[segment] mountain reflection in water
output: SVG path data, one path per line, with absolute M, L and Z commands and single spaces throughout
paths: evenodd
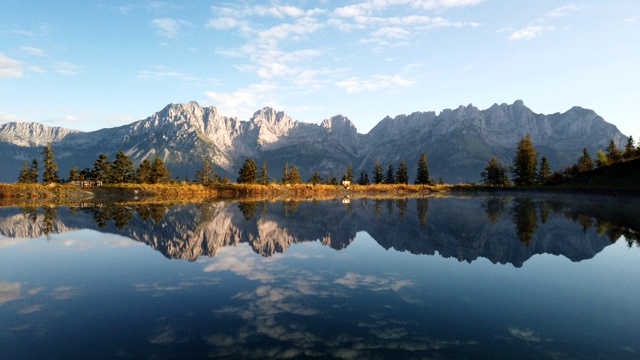
M 383 248 L 412 253 L 456 258 L 461 261 L 471 262 L 483 257 L 494 263 L 509 263 L 519 268 L 535 254 L 562 255 L 575 262 L 591 258 L 623 235 L 630 246 L 638 241 L 640 228 L 634 220 L 638 218 L 639 207 L 619 199 L 590 199 L 586 197 L 578 201 L 568 196 L 540 197 L 491 197 L 445 198 L 359 199 L 348 201 L 287 201 L 277 202 L 261 201 L 219 202 L 182 205 L 152 204 L 106 205 L 85 207 L 4 208 L 0 210 L 0 234 L 6 237 L 34 237 L 83 229 L 90 229 L 121 235 L 146 244 L 169 258 L 193 261 L 202 256 L 213 257 L 224 247 L 248 243 L 255 252 L 265 257 L 284 252 L 294 244 L 319 240 L 324 245 L 340 251 L 350 245 L 358 232 L 365 231 Z

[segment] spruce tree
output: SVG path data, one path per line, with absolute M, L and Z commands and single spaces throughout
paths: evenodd
M 142 184 L 146 184 L 151 183 L 151 163 L 148 159 L 144 159 L 139 165 L 139 166 L 136 173 L 136 179 L 138 183 Z
M 259 176 L 259 183 L 263 185 L 268 185 L 269 183 L 268 170 L 266 161 L 263 161 L 262 167 Z
M 384 179 L 384 176 L 382 167 L 379 161 L 377 161 L 375 165 L 374 172 L 373 182 L 376 184 L 380 184 L 383 183 Z
M 429 175 L 428 169 L 427 156 L 426 152 L 422 152 L 418 165 L 417 174 L 416 179 L 414 183 L 417 184 L 430 184 L 431 181 Z
M 98 159 L 94 161 L 93 166 L 93 173 L 95 177 L 95 180 L 103 181 L 105 183 L 110 183 L 111 177 L 111 164 L 108 160 L 108 156 L 103 153 L 99 155 Z
M 539 169 L 537 176 L 537 182 L 540 184 L 545 184 L 552 174 L 551 171 L 550 166 L 546 157 L 542 156 L 541 161 Z
M 386 184 L 395 184 L 396 182 L 394 170 L 394 168 L 392 164 L 391 163 L 388 167 L 386 175 L 384 182 Z
M 111 163 L 110 175 L 110 182 L 115 183 L 128 183 L 133 181 L 134 175 L 134 170 L 132 161 L 129 158 L 123 151 L 119 151 L 116 155 L 114 162 Z
M 69 181 L 81 181 L 83 180 L 83 176 L 82 176 L 80 171 L 78 167 L 76 166 L 74 166 L 70 169 L 69 174 Z
M 239 172 L 239 177 L 237 178 L 237 182 L 240 183 L 250 184 L 254 184 L 258 182 L 258 168 L 255 160 L 251 159 L 246 159 L 243 164 Z
M 360 176 L 358 182 L 359 185 L 369 185 L 369 178 L 367 173 L 365 170 L 361 170 Z
M 44 169 L 43 176 L 43 184 L 58 183 L 61 181 L 58 175 L 58 164 L 54 161 L 55 157 L 52 149 L 51 144 L 47 144 L 43 151 L 43 165 Z
M 625 159 L 629 159 L 633 157 L 634 156 L 636 151 L 635 144 L 633 137 L 630 134 L 627 144 L 626 144 L 623 156 Z
M 322 183 L 322 178 L 318 172 L 319 171 L 315 171 L 311 178 L 309 179 L 308 183 L 309 183 L 315 186 L 316 185 Z
M 28 181 L 30 183 L 38 183 L 39 171 L 39 166 L 38 159 L 34 158 L 31 165 L 29 172 Z
M 618 148 L 613 139 L 612 139 L 609 144 L 607 148 L 607 156 L 609 161 L 607 162 L 610 164 L 617 162 L 621 160 L 623 155 L 621 151 Z
M 344 181 L 348 181 L 352 184 L 355 183 L 354 179 L 353 168 L 351 163 L 350 163 L 347 168 L 341 180 Z
M 489 161 L 485 169 L 481 172 L 481 176 L 482 180 L 485 185 L 496 186 L 510 186 L 511 182 L 508 176 L 508 171 L 506 167 L 494 156 Z
M 289 176 L 288 181 L 289 184 L 298 184 L 302 183 L 302 179 L 298 169 L 295 165 L 291 165 L 288 175 Z
M 594 162 L 590 156 L 590 155 L 585 147 L 583 150 L 583 154 L 579 159 L 576 165 L 577 171 L 580 172 L 584 172 L 592 170 L 594 167 Z
M 28 163 L 25 161 L 21 170 L 18 177 L 18 183 L 29 183 L 30 177 L 30 171 Z
M 281 181 L 281 184 L 287 184 L 289 180 L 289 166 L 288 161 L 285 161 L 285 163 L 283 169 Z
M 208 186 L 213 184 L 219 182 L 219 178 L 213 169 L 213 165 L 208 157 L 204 157 L 202 166 L 200 170 L 196 171 L 195 180 L 198 183 Z
M 513 161 L 513 166 L 511 171 L 514 177 L 514 183 L 518 186 L 530 186 L 534 185 L 536 181 L 537 159 L 537 155 L 529 134 L 527 134 L 517 145 L 516 155 Z
M 408 184 L 409 179 L 407 166 L 406 165 L 406 161 L 402 160 L 399 165 L 398 169 L 396 173 L 396 183 L 401 184 Z
M 168 183 L 172 181 L 172 176 L 170 172 L 166 167 L 162 159 L 158 157 L 156 157 L 151 165 L 151 171 L 150 182 L 154 184 L 164 183 Z

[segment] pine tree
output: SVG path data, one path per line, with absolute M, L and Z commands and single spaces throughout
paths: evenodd
M 302 179 L 298 169 L 295 165 L 291 165 L 290 169 L 288 173 L 289 178 L 287 183 L 292 184 L 298 184 L 302 183 Z
M 630 135 L 624 151 L 623 157 L 626 159 L 630 159 L 634 156 L 636 151 L 635 144 L 633 137 Z
M 384 176 L 382 167 L 379 161 L 377 161 L 375 165 L 374 172 L 373 182 L 376 184 L 381 184 L 384 180 Z
M 347 168 L 341 180 L 342 181 L 348 181 L 352 184 L 355 183 L 354 179 L 353 168 L 351 163 L 350 163 Z
M 396 182 L 394 170 L 394 168 L 392 164 L 391 163 L 388 167 L 386 175 L 384 182 L 386 184 L 395 184 Z
M 76 166 L 74 166 L 70 169 L 69 174 L 69 181 L 80 181 L 84 180 L 78 167 Z
M 281 184 L 287 184 L 289 179 L 289 166 L 288 161 L 285 161 L 285 163 L 283 169 L 281 181 Z
M 55 157 L 52 149 L 51 144 L 47 144 L 43 151 L 43 165 L 44 169 L 43 178 L 43 184 L 58 183 L 61 181 L 58 175 L 58 164 L 54 161 Z
M 150 182 L 154 184 L 167 183 L 171 182 L 172 178 L 171 172 L 167 169 L 162 159 L 158 157 L 156 157 L 151 165 Z
M 362 170 L 360 174 L 360 176 L 358 182 L 359 185 L 369 185 L 369 180 L 367 172 L 364 170 Z
M 482 180 L 485 185 L 496 186 L 510 186 L 511 182 L 508 176 L 508 171 L 506 167 L 494 156 L 490 160 L 485 168 L 481 173 Z
M 613 139 L 612 139 L 609 144 L 607 148 L 607 156 L 609 161 L 607 162 L 610 164 L 620 161 L 622 158 L 622 153 L 618 148 Z
M 599 150 L 597 154 L 596 163 L 596 165 L 598 168 L 603 167 L 608 165 L 609 161 L 609 160 L 605 152 L 601 150 Z
M 539 169 L 537 176 L 537 182 L 540 184 L 545 184 L 552 174 L 551 171 L 550 166 L 546 157 L 542 156 L 541 161 Z
M 105 183 L 110 183 L 111 177 L 111 164 L 108 160 L 108 156 L 103 153 L 99 155 L 98 159 L 94 161 L 93 166 L 93 173 L 95 177 L 95 180 L 103 181 Z
M 18 183 L 29 183 L 30 181 L 30 169 L 28 164 L 29 163 L 25 161 L 21 170 L 19 174 L 18 181 Z
M 129 158 L 123 151 L 119 151 L 116 155 L 115 161 L 111 163 L 110 174 L 110 182 L 115 183 L 128 183 L 133 181 L 134 175 L 134 170 L 132 161 Z
M 534 185 L 536 181 L 537 155 L 529 134 L 528 134 L 517 144 L 516 156 L 513 160 L 513 166 L 511 171 L 514 176 L 514 183 L 518 186 L 530 186 Z
M 212 185 L 213 184 L 219 182 L 219 176 L 214 172 L 213 165 L 208 157 L 204 157 L 202 166 L 200 170 L 196 171 L 195 177 L 195 181 L 206 186 Z
M 258 168 L 255 160 L 251 159 L 246 159 L 243 164 L 239 172 L 239 177 L 237 178 L 237 182 L 240 183 L 250 184 L 254 184 L 258 182 Z
M 146 184 L 151 183 L 151 164 L 149 160 L 148 159 L 144 159 L 139 165 L 139 166 L 136 173 L 136 179 L 138 183 L 142 184 Z
M 399 165 L 398 169 L 396 173 L 396 183 L 401 184 L 408 184 L 409 179 L 407 166 L 406 165 L 406 161 L 402 160 Z
M 316 185 L 322 183 L 322 178 L 318 172 L 319 171 L 315 171 L 311 178 L 309 179 L 308 183 L 309 183 L 315 186 Z
M 579 159 L 576 165 L 577 171 L 580 172 L 584 172 L 592 170 L 594 167 L 594 163 L 588 152 L 586 148 L 583 149 L 583 154 Z
M 260 184 L 264 185 L 268 185 L 269 183 L 268 170 L 266 161 L 263 161 L 263 162 L 260 174 L 259 173 L 259 178 L 258 180 Z
M 414 183 L 417 184 L 430 184 L 431 181 L 429 175 L 428 169 L 427 156 L 426 152 L 422 152 L 418 165 L 417 174 L 416 179 Z
M 28 181 L 30 183 L 38 183 L 39 171 L 39 166 L 38 159 L 34 158 L 31 165 L 29 172 Z

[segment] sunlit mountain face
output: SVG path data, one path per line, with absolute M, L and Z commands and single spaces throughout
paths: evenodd
M 0 339 L 3 344 L 3 358 L 114 358 L 119 357 L 318 358 L 543 358 L 551 354 L 564 358 L 636 358 L 640 287 L 634 277 L 639 270 L 637 202 L 616 197 L 554 196 L 481 196 L 285 201 L 242 200 L 189 204 L 90 204 L 74 207 L 0 208 Z

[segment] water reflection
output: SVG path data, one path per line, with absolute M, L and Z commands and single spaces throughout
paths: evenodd
M 130 204 L 125 206 L 110 204 L 65 208 L 44 207 L 0 210 L 0 234 L 9 237 L 36 237 L 86 228 L 125 236 L 153 247 L 169 258 L 195 260 L 201 256 L 214 257 L 222 247 L 248 243 L 255 252 L 266 257 L 285 251 L 294 244 L 319 240 L 325 245 L 338 250 L 350 245 L 359 231 L 366 231 L 384 248 L 416 254 L 440 255 L 470 262 L 482 257 L 496 263 L 510 263 L 518 267 L 535 254 L 549 253 L 564 256 L 574 261 L 589 259 L 623 235 L 630 246 L 639 241 L 639 228 L 635 220 L 640 207 L 621 201 L 583 198 L 578 201 L 568 197 L 541 198 L 492 196 L 472 198 L 357 199 L 344 203 L 340 201 L 289 201 L 277 202 L 261 201 L 219 202 L 184 205 L 158 204 Z

